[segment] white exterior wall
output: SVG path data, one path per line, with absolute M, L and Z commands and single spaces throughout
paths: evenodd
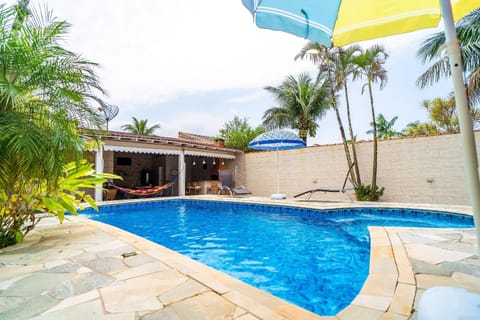
M 385 191 L 380 200 L 392 202 L 445 204 L 458 205 L 470 205 L 465 174 L 462 149 L 459 134 L 449 134 L 426 137 L 408 138 L 385 140 L 380 140 L 378 144 L 378 164 L 377 185 L 385 187 Z M 337 144 L 292 150 L 280 151 L 280 191 L 290 197 L 298 193 L 312 188 L 329 187 L 341 188 L 348 168 L 342 144 Z M 267 196 L 276 192 L 275 167 L 275 152 L 253 152 L 245 155 L 245 183 L 255 196 Z M 372 142 L 362 142 L 357 144 L 357 153 L 359 160 L 361 176 L 363 184 L 369 184 L 371 180 L 372 160 Z M 335 200 L 339 196 L 345 199 L 343 195 L 327 194 L 319 194 L 315 197 Z M 476 132 L 477 149 L 479 149 L 480 133 Z

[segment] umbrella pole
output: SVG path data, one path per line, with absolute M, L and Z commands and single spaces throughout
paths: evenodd
M 441 0 L 442 14 L 445 27 L 446 41 L 450 67 L 453 79 L 457 112 L 459 120 L 460 134 L 463 146 L 464 157 L 468 186 L 470 193 L 473 214 L 476 228 L 478 251 L 480 254 L 480 185 L 476 147 L 471 115 L 467 101 L 465 86 L 463 79 L 463 70 L 460 49 L 453 18 L 450 0 Z
M 275 158 L 276 156 L 275 162 L 276 172 L 277 188 L 277 194 L 280 194 L 279 181 L 279 154 L 278 149 L 276 149 L 276 153 Z

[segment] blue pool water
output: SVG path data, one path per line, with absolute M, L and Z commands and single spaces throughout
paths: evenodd
M 473 226 L 473 217 L 456 214 L 405 209 L 358 208 L 352 209 L 317 210 L 278 206 L 193 200 L 167 200 L 163 201 L 102 206 L 98 213 L 92 210 L 86 212 L 87 217 L 119 227 L 172 249 L 304 308 L 321 315 L 335 315 L 350 303 L 360 290 L 368 274 L 370 242 L 367 226 L 435 227 L 446 228 L 459 227 L 468 228 Z

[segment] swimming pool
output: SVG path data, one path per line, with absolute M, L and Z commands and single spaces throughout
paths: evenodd
M 456 214 L 407 209 L 357 208 L 320 210 L 291 207 L 229 202 L 175 199 L 169 200 L 102 206 L 97 214 L 93 209 L 85 213 L 89 218 L 111 224 L 149 239 L 190 257 L 295 304 L 321 315 L 335 315 L 350 303 L 360 290 L 368 274 L 370 241 L 367 226 L 443 227 L 473 227 L 473 217 Z

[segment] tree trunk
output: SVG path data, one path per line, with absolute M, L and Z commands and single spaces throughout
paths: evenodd
M 299 136 L 305 143 L 306 145 L 307 141 L 308 129 L 307 130 L 305 129 L 299 129 Z
M 351 174 L 352 179 L 356 184 L 357 185 L 361 185 L 361 178 L 359 170 L 359 165 L 357 156 L 356 151 L 356 142 L 354 137 L 351 118 L 349 101 L 348 96 L 347 82 L 345 80 L 344 82 L 344 87 L 346 103 L 347 117 L 348 121 L 349 131 L 352 149 L 353 156 L 353 160 L 355 163 L 354 167 L 355 171 L 355 172 Z
M 352 161 L 349 148 L 347 142 L 345 132 L 342 121 L 336 102 L 335 96 L 334 87 L 330 69 L 328 69 L 328 78 L 330 82 L 331 88 L 332 105 L 335 111 L 338 124 L 343 144 L 346 157 L 348 166 L 350 168 L 352 164 Z
M 376 186 L 377 172 L 377 134 L 376 121 L 372 90 L 371 79 L 368 79 L 368 86 L 370 99 L 371 109 L 372 118 L 373 136 L 373 156 L 372 175 L 372 179 L 371 183 L 372 187 L 372 190 L 374 190 Z

